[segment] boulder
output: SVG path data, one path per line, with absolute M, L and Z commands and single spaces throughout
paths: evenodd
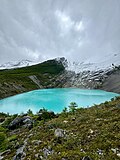
M 56 129 L 54 135 L 55 133 L 55 137 L 60 138 L 66 137 L 65 136 L 65 131 L 62 129 L 58 128 Z
M 44 148 L 43 151 L 44 157 L 47 158 L 47 156 L 53 154 L 54 153 L 54 149 L 53 151 L 51 147 L 47 147 L 49 148 Z
M 24 124 L 23 123 L 23 122 L 21 117 L 16 117 L 8 126 L 8 128 L 12 130 L 13 129 L 15 129 Z
M 33 121 L 30 116 L 26 116 L 22 117 L 16 117 L 8 126 L 8 128 L 12 130 L 17 128 L 23 125 L 28 128 L 31 129 L 33 126 Z

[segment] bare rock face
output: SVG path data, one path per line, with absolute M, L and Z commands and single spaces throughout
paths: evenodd
M 40 88 L 44 88 L 43 87 L 40 83 L 40 81 L 37 77 L 36 75 L 32 75 L 28 77 Z

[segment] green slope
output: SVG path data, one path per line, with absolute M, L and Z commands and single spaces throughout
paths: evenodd
M 17 69 L 3 70 L 0 71 L 0 98 L 3 98 L 8 96 L 15 95 L 15 94 L 40 88 L 47 88 L 51 86 L 52 88 L 52 82 L 57 75 L 63 71 L 64 71 L 64 67 L 61 62 L 57 62 L 56 60 L 49 60 L 42 63 L 36 65 L 20 68 Z M 38 86 L 34 81 L 30 79 L 30 76 L 35 76 L 35 80 L 36 78 L 38 82 L 39 80 L 40 86 Z

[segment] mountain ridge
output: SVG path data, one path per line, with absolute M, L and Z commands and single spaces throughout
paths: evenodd
M 93 71 L 102 70 L 100 69 L 105 70 L 109 70 L 115 67 L 115 66 L 119 66 L 120 64 L 120 54 L 109 54 L 107 55 L 101 59 L 96 59 L 95 57 L 93 58 L 89 58 L 89 61 L 88 59 L 83 61 L 71 61 L 63 57 L 59 57 L 54 59 L 59 62 L 59 61 L 63 63 L 63 66 L 67 69 L 65 70 L 75 71 L 73 72 L 77 73 L 85 71 Z M 24 61 L 24 59 L 20 61 L 12 61 L 2 64 L 0 64 L 0 70 L 5 69 L 11 69 L 20 68 L 28 66 L 36 65 L 37 64 L 42 63 L 45 61 L 41 62 L 37 62 L 25 59 Z
M 120 80 L 119 82 L 120 76 L 120 66 L 115 66 L 113 63 L 111 68 L 102 69 L 96 70 L 86 70 L 82 71 L 82 70 L 77 73 L 74 71 L 69 70 L 68 63 L 69 63 L 63 56 L 62 58 L 58 58 L 56 59 L 50 60 L 37 64 L 31 65 L 33 66 L 28 66 L 20 68 L 16 68 L 0 70 L 0 98 L 4 98 L 7 97 L 21 93 L 37 89 L 48 88 L 65 88 L 72 87 L 86 89 L 102 89 L 108 91 L 119 93 L 120 93 Z M 116 80 L 116 83 L 114 83 L 114 80 Z

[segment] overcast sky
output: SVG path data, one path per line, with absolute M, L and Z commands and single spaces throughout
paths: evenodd
M 114 53 L 120 54 L 120 0 L 0 0 L 0 63 L 2 63 L 10 61 L 26 59 L 38 61 L 42 61 L 50 58 L 61 57 L 63 56 L 71 60 L 78 61 L 83 61 L 97 56 L 98 60 L 101 56 L 108 55 Z

